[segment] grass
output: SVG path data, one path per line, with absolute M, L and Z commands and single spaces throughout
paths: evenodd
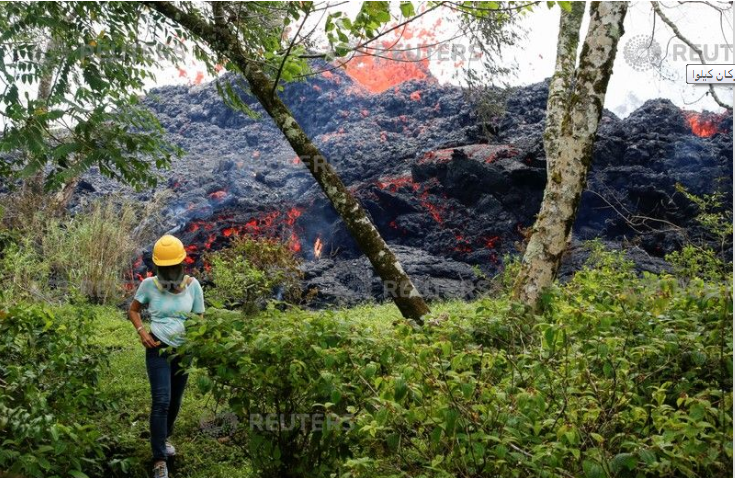
M 97 330 L 92 341 L 102 346 L 109 360 L 109 367 L 101 379 L 102 385 L 110 394 L 118 412 L 95 418 L 104 435 L 115 437 L 122 447 L 114 453 L 129 457 L 126 475 L 134 478 L 150 476 L 151 462 L 148 417 L 150 409 L 150 394 L 145 365 L 145 354 L 132 326 L 120 309 L 100 306 L 94 308 L 98 316 L 96 323 Z M 250 477 L 251 473 L 247 462 L 238 448 L 209 437 L 200 431 L 200 419 L 211 414 L 215 407 L 210 394 L 202 394 L 195 383 L 202 372 L 195 370 L 190 377 L 172 441 L 177 446 L 177 456 L 170 465 L 171 477 L 176 478 L 217 478 Z M 70 306 L 64 313 L 74 313 Z

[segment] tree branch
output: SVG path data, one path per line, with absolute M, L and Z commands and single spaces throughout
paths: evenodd
M 284 55 L 277 71 L 276 76 L 273 82 L 273 88 L 271 92 L 271 96 L 275 95 L 278 85 L 282 71 L 293 47 L 295 43 L 298 38 L 300 32 L 308 18 L 310 14 L 308 10 L 305 14 L 303 19 L 299 26 Z
M 659 2 L 652 2 L 653 9 L 659 17 L 673 32 L 675 36 L 684 43 L 696 53 L 700 59 L 702 65 L 707 65 L 702 50 L 681 33 L 681 32 L 674 22 L 667 17 L 660 8 Z M 709 87 L 710 94 L 715 102 L 721 107 L 732 111 L 733 107 L 721 100 L 714 89 L 714 85 L 710 84 Z

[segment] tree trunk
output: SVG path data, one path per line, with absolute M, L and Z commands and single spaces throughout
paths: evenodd
M 37 94 L 37 99 L 47 102 L 51 94 L 52 83 L 55 70 L 46 58 L 44 61 L 45 70 L 40 79 Z M 22 184 L 22 189 L 23 193 L 38 197 L 42 197 L 44 184 L 45 175 L 43 169 L 41 169 L 24 180 Z M 48 56 L 55 47 L 55 41 L 49 37 L 45 49 Z
M 213 25 L 198 16 L 185 12 L 168 2 L 146 2 L 147 5 L 188 30 L 207 44 L 214 51 L 230 60 L 244 76 L 249 84 L 252 92 L 282 132 L 293 149 L 307 167 L 344 222 L 361 250 L 368 258 L 383 282 L 386 293 L 392 298 L 404 317 L 423 325 L 422 317 L 429 312 L 429 308 L 393 253 L 376 228 L 361 205 L 348 190 L 324 156 L 306 134 L 285 105 L 273 90 L 273 81 L 243 51 L 237 38 L 223 22 Z M 213 1 L 216 22 L 218 5 Z
M 579 66 L 575 69 L 579 32 L 585 3 L 572 2 L 571 12 L 562 11 L 555 71 L 550 84 L 544 141 L 547 164 L 547 182 L 539 214 L 533 227 L 514 289 L 514 296 L 534 308 L 538 307 L 541 294 L 555 279 L 563 254 L 569 242 L 581 195 L 586 185 L 588 171 L 591 164 L 594 144 L 619 40 L 623 33 L 623 23 L 627 10 L 627 2 L 593 2 L 590 7 L 590 25 L 581 53 Z
M 53 214 L 57 214 L 64 211 L 72 197 L 80 178 L 77 176 L 71 178 L 57 191 L 49 196 L 44 196 L 44 188 L 46 177 L 43 169 L 41 169 L 30 177 L 24 180 L 22 190 L 38 197 L 43 197 L 44 207 Z M 40 79 L 37 94 L 37 99 L 47 102 L 51 95 L 51 91 L 53 84 L 54 75 L 57 70 L 51 66 L 47 58 L 44 62 L 45 70 Z M 49 55 L 53 54 L 53 50 L 57 48 L 57 43 L 53 38 L 49 38 L 46 48 L 46 54 Z M 68 18 L 73 19 L 74 15 Z

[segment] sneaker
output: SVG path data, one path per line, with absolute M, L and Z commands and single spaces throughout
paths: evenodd
M 169 442 L 167 440 L 166 445 L 166 455 L 170 457 L 176 455 L 176 450 L 174 446 Z
M 169 477 L 166 464 L 167 463 L 163 462 L 158 464 L 153 468 L 153 478 L 167 478 Z

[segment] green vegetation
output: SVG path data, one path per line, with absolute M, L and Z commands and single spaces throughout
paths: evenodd
M 230 409 L 244 420 L 269 414 L 285 415 L 285 428 L 291 427 L 291 416 L 324 415 L 335 421 L 349 417 L 352 428 L 315 431 L 311 428 L 251 430 L 232 437 L 247 452 L 259 476 L 335 476 L 361 477 L 416 476 L 724 476 L 732 467 L 732 297 L 729 282 L 708 283 L 696 278 L 684 283 L 671 276 L 637 276 L 621 254 L 594 248 L 590 265 L 568 284 L 554 289 L 545 298 L 544 314 L 532 315 L 503 296 L 468 304 L 459 302 L 436 307 L 434 325 L 418 332 L 387 316 L 384 309 L 365 308 L 342 312 L 268 312 L 250 321 L 216 313 L 193 325 L 188 348 L 214 381 L 217 398 L 227 400 Z
M 3 217 L 4 222 L 12 227 L 0 232 L 2 247 L 0 254 L 0 278 L 3 282 L 5 298 L 11 302 L 26 300 L 59 303 L 67 302 L 118 303 L 123 296 L 124 275 L 128 272 L 137 247 L 133 234 L 136 213 L 130 205 L 116 205 L 111 202 L 103 203 L 98 202 L 74 216 L 53 214 L 48 211 L 31 211 L 27 214 Z
M 246 237 L 241 237 L 234 240 L 229 247 L 207 255 L 205 259 L 211 266 L 208 276 L 216 286 L 209 290 L 206 299 L 210 303 L 220 308 L 238 309 L 246 313 L 253 313 L 263 308 L 279 290 L 284 302 L 293 304 L 302 301 L 301 280 L 303 275 L 298 267 L 300 261 L 287 244 L 271 239 L 258 239 Z
M 545 297 L 544 312 L 535 316 L 509 300 L 505 291 L 480 301 L 434 304 L 434 314 L 421 331 L 408 327 L 392 306 L 367 306 L 341 311 L 310 312 L 297 309 L 282 312 L 272 306 L 254 316 L 215 308 L 188 325 L 188 352 L 197 358 L 174 439 L 180 453 L 171 467 L 174 477 L 285 476 L 299 477 L 480 476 L 726 476 L 732 465 L 732 290 L 730 277 L 678 279 L 672 276 L 637 275 L 621 255 L 594 246 L 589 265 L 566 285 L 554 287 Z M 148 432 L 149 393 L 142 347 L 120 308 L 84 305 L 45 308 L 23 305 L 5 309 L 0 322 L 2 363 L 13 363 L 0 373 L 2 416 L 0 461 L 23 476 L 146 476 L 150 463 Z M 235 427 L 212 428 L 229 414 L 239 418 Z M 277 429 L 280 420 L 291 430 Z
M 732 467 L 732 275 L 712 251 L 690 245 L 669 258 L 677 275 L 638 275 L 622 253 L 606 251 L 599 243 L 591 243 L 589 264 L 567 284 L 554 286 L 544 297 L 542 312 L 534 314 L 510 299 L 509 291 L 518 267 L 512 260 L 489 297 L 473 302 L 455 301 L 433 305 L 434 312 L 422 329 L 410 328 L 393 306 L 365 306 L 347 310 L 312 312 L 293 307 L 285 311 L 267 298 L 279 287 L 291 303 L 300 299 L 298 263 L 286 244 L 240 238 L 228 249 L 208 255 L 214 284 L 205 294 L 216 307 L 188 323 L 188 343 L 183 352 L 196 357 L 175 437 L 179 455 L 170 467 L 175 477 L 252 477 L 545 476 L 724 476 Z M 131 236 L 134 213 L 128 206 L 96 205 L 72 217 L 37 213 L 25 219 L 4 217 L 11 226 L 1 234 L 0 274 L 5 283 L 0 314 L 0 468 L 23 477 L 146 476 L 150 466 L 148 435 L 149 392 L 142 347 L 120 307 L 124 267 L 132 258 Z M 99 287 L 84 288 L 88 277 Z
M 105 358 L 96 347 L 91 347 L 87 340 L 93 324 L 89 315 L 82 313 L 73 321 L 38 306 L 16 306 L 0 311 L 0 380 L 0 429 L 3 439 L 0 449 L 0 469 L 30 477 L 62 476 L 85 477 L 81 470 L 100 471 L 105 457 L 105 440 L 86 417 L 105 409 L 104 393 L 99 380 Z

